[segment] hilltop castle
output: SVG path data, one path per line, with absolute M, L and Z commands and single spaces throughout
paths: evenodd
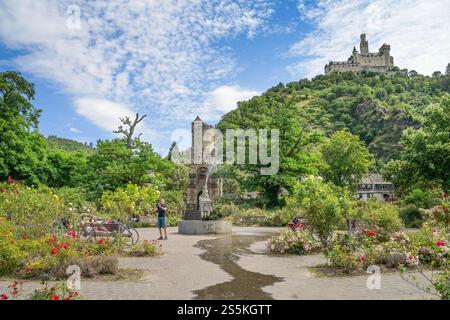
M 392 70 L 394 67 L 394 63 L 393 58 L 390 54 L 390 45 L 385 43 L 380 47 L 379 52 L 375 53 L 369 52 L 368 42 L 365 34 L 360 34 L 360 52 L 358 52 L 354 46 L 352 54 L 346 61 L 331 61 L 324 66 L 325 74 L 333 72 L 341 72 L 352 71 L 358 73 L 362 71 L 385 72 Z

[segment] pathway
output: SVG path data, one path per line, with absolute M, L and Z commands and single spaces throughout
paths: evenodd
M 119 258 L 119 265 L 124 268 L 137 268 L 145 270 L 144 277 L 137 282 L 125 281 L 106 282 L 102 281 L 82 280 L 82 295 L 86 299 L 191 299 L 196 297 L 195 291 L 200 292 L 205 288 L 232 281 L 233 277 L 221 269 L 217 264 L 203 260 L 200 256 L 205 251 L 195 245 L 201 240 L 214 239 L 214 236 L 191 236 L 178 234 L 176 228 L 169 228 L 169 241 L 162 241 L 165 254 L 158 258 Z M 259 241 L 249 246 L 250 251 L 239 251 L 239 259 L 234 259 L 237 264 L 251 274 L 258 273 L 275 276 L 278 281 L 261 289 L 274 299 L 417 299 L 430 298 L 421 291 L 402 280 L 398 274 L 388 274 L 382 275 L 381 290 L 369 290 L 366 286 L 367 275 L 351 277 L 333 278 L 319 278 L 310 273 L 308 268 L 324 261 L 320 255 L 279 257 L 263 255 L 265 245 L 265 241 Z M 241 233 L 269 233 L 278 232 L 276 228 L 233 227 L 234 232 Z M 140 229 L 141 239 L 154 239 L 159 236 L 156 228 Z M 25 281 L 24 286 L 25 291 L 29 291 L 40 286 L 37 281 Z M 0 281 L 0 292 L 4 292 L 9 282 Z

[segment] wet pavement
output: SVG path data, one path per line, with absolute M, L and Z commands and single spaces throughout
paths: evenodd
M 261 289 L 283 280 L 283 278 L 249 271 L 241 267 L 237 262 L 242 255 L 256 254 L 248 249 L 253 243 L 266 240 L 271 234 L 245 232 L 237 232 L 230 235 L 224 236 L 219 238 L 199 241 L 195 246 L 206 251 L 199 256 L 204 260 L 218 265 L 221 269 L 233 277 L 232 280 L 210 286 L 204 289 L 193 291 L 197 295 L 195 299 L 256 299 L 260 300 L 267 299 L 272 299 L 271 295 Z

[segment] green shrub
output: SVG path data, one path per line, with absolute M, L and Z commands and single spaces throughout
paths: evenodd
M 220 219 L 235 215 L 237 215 L 236 216 L 241 214 L 239 207 L 233 204 L 221 203 L 215 203 L 213 207 L 212 216 L 218 218 L 216 219 Z
M 167 210 L 168 216 L 180 216 L 183 214 L 184 206 L 184 190 L 179 191 L 177 190 L 162 190 L 161 193 L 161 197 L 163 197 L 168 206 Z M 147 212 L 147 214 L 151 214 L 155 212 L 156 212 L 153 205 L 153 208 L 150 208 L 150 212 Z
M 373 199 L 365 201 L 359 201 L 357 210 L 358 212 L 358 217 L 362 226 L 371 229 L 376 228 L 380 234 L 386 237 L 395 232 L 401 230 L 404 226 L 402 221 L 400 218 L 398 210 L 396 206 L 382 200 Z
M 415 189 L 411 190 L 402 200 L 402 202 L 406 205 L 410 206 L 414 206 L 418 208 L 426 208 L 424 209 L 430 208 L 438 203 L 438 198 L 432 191 L 419 189 Z
M 421 210 L 415 207 L 406 207 L 401 210 L 399 215 L 403 222 L 406 227 L 411 228 L 417 228 L 421 226 L 424 220 L 424 216 Z
M 297 191 L 296 195 L 308 224 L 319 238 L 324 248 L 328 245 L 334 233 L 351 210 L 349 197 L 345 192 L 330 183 L 325 183 L 318 179 L 314 178 L 309 178 L 305 180 Z
M 170 214 L 167 217 L 167 223 L 169 227 L 173 227 L 178 226 L 178 225 L 182 220 L 182 216 L 177 214 L 178 215 Z
M 54 191 L 59 197 L 59 198 L 65 202 L 67 206 L 72 208 L 80 212 L 84 210 L 82 209 L 89 206 L 93 206 L 86 199 L 84 190 L 80 188 L 62 187 L 63 188 L 54 189 Z
M 20 186 L 16 192 L 2 193 L 0 200 L 0 215 L 9 218 L 16 228 L 16 231 L 19 236 L 25 236 L 29 238 L 38 238 L 52 231 L 52 227 L 56 221 L 63 219 L 73 220 L 79 215 L 74 211 L 69 210 L 64 201 L 48 187 L 32 188 Z
M 450 300 L 450 269 L 448 264 L 447 267 L 442 271 L 436 274 L 433 280 L 433 285 L 436 290 L 440 295 L 442 300 Z
M 122 222 L 127 222 L 128 218 L 134 215 L 149 215 L 155 213 L 155 205 L 160 196 L 160 192 L 156 189 L 151 187 L 140 187 L 130 183 L 125 187 L 119 188 L 114 191 L 107 191 L 102 195 L 101 202 L 103 206 L 111 216 L 112 218 Z
M 326 258 L 329 259 L 329 265 L 335 268 L 344 273 L 350 274 L 355 271 L 362 269 L 364 264 L 363 259 L 358 257 L 355 252 L 355 248 L 349 244 L 341 243 L 333 243 L 324 253 Z

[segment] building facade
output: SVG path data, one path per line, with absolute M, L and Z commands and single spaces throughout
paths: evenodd
M 202 196 L 206 196 L 212 200 L 217 196 L 222 195 L 222 183 L 221 179 L 210 176 L 212 166 L 205 162 L 204 152 L 206 152 L 205 147 L 214 141 L 215 137 L 212 135 L 205 134 L 205 132 L 214 127 L 205 123 L 198 117 L 192 122 L 191 129 L 192 134 L 191 163 L 189 166 L 189 178 L 186 196 L 186 201 L 184 217 L 185 220 L 201 220 L 200 201 Z M 200 152 L 193 152 L 197 149 L 202 151 Z M 203 194 L 207 191 L 207 195 Z
M 365 200 L 374 198 L 383 200 L 388 201 L 394 201 L 394 193 L 395 189 L 393 184 L 390 182 L 384 181 L 380 174 L 370 174 L 364 178 L 358 185 L 357 190 L 357 198 L 360 200 Z
M 360 34 L 360 53 L 354 46 L 352 54 L 346 61 L 331 61 L 323 67 L 326 75 L 332 72 L 342 72 L 351 71 L 357 73 L 364 71 L 381 72 L 388 72 L 394 68 L 394 60 L 390 53 L 390 45 L 385 43 L 380 47 L 378 52 L 374 53 L 369 52 L 369 45 L 365 34 Z

